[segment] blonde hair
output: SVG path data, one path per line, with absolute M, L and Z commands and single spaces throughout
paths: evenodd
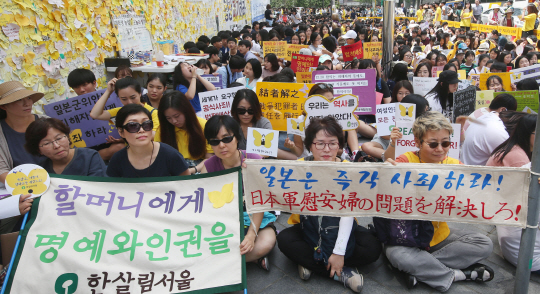
M 413 125 L 412 131 L 414 135 L 415 139 L 422 141 L 424 137 L 428 131 L 432 131 L 447 130 L 451 136 L 453 134 L 453 130 L 452 126 L 445 116 L 439 112 L 433 111 L 426 112 L 416 119 Z

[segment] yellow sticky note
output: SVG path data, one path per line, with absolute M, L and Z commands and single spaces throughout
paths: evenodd
M 3 14 L 1 15 L 0 16 L 0 26 L 4 26 L 8 24 L 9 23 L 13 23 L 15 22 L 13 14 Z
M 57 11 L 53 11 L 52 14 L 57 23 L 63 22 L 62 16 L 60 11 L 56 10 Z
M 23 55 L 25 59 L 25 62 L 29 64 L 32 64 L 35 57 L 36 56 L 35 53 L 30 51 L 31 52 L 27 52 L 29 53 Z
M 15 20 L 20 27 L 26 26 L 30 25 L 30 19 L 28 17 L 18 14 L 16 15 L 15 16 Z
M 76 42 L 75 47 L 80 51 L 82 51 L 86 49 L 86 47 L 84 43 L 84 41 L 80 40 Z
M 35 65 L 31 64 L 27 64 L 23 65 L 24 68 L 27 73 L 31 75 L 38 75 L 38 73 L 37 73 Z

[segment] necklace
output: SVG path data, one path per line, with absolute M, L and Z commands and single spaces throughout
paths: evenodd
M 143 177 L 149 177 L 149 173 L 150 173 L 149 169 L 152 163 L 154 149 L 155 147 L 153 140 L 152 143 L 152 151 L 151 156 L 150 158 L 148 167 L 146 168 L 146 172 L 144 176 Z M 138 177 L 141 177 L 141 175 L 139 173 L 140 170 L 137 169 L 133 167 L 133 168 L 136 172 Z
M 240 165 L 242 165 L 242 154 L 240 150 L 238 148 L 237 150 L 239 154 L 240 161 Z M 220 160 L 221 164 L 223 168 L 223 170 L 228 169 L 224 167 L 226 166 L 224 165 L 222 160 Z M 235 167 L 233 166 L 234 167 L 229 167 L 231 168 Z

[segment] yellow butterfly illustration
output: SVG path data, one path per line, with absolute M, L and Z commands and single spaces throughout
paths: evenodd
M 253 130 L 253 135 L 255 139 L 254 142 L 255 146 L 260 147 L 258 146 L 263 146 L 266 148 L 270 148 L 271 146 L 271 141 L 273 140 L 274 134 L 275 133 L 269 133 L 265 135 L 260 134 L 257 130 Z
M 399 107 L 401 116 L 400 114 L 400 116 L 404 117 L 406 116 L 413 117 L 413 115 L 414 105 L 409 107 L 410 108 L 405 107 L 405 106 L 400 104 Z
M 213 207 L 215 208 L 219 208 L 225 205 L 225 203 L 230 203 L 234 199 L 233 188 L 233 183 L 228 183 L 230 184 L 226 184 L 222 187 L 221 192 L 219 191 L 213 191 L 208 193 L 208 196 L 211 203 L 213 203 Z
M 35 169 L 30 172 L 28 176 L 21 172 L 17 172 L 11 173 L 7 175 L 6 180 L 7 185 L 14 188 L 12 195 L 27 194 L 34 194 L 36 195 L 44 193 L 47 189 L 45 182 L 47 179 L 48 175 L 45 169 Z
M 305 123 L 303 122 L 298 123 L 297 121 L 293 120 L 291 120 L 293 128 L 294 129 L 302 131 L 304 131 L 305 125 Z

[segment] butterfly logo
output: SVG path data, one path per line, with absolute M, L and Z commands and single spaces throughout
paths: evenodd
M 513 75 L 514 79 L 520 79 L 522 74 L 523 73 L 514 73 Z
M 226 204 L 226 203 L 230 203 L 234 199 L 233 188 L 233 183 L 228 183 L 230 184 L 226 184 L 222 187 L 221 191 L 213 191 L 208 193 L 208 196 L 210 201 L 213 205 L 214 208 L 220 208 Z
M 414 105 L 409 107 L 408 108 L 403 105 L 400 104 L 399 106 L 400 112 L 400 116 L 404 117 L 407 116 L 411 117 L 412 119 L 413 115 Z
M 270 148 L 271 146 L 271 141 L 273 140 L 274 134 L 275 133 L 269 133 L 265 135 L 261 134 L 256 130 L 253 130 L 254 142 L 255 146 L 260 147 L 258 146 L 263 146 L 266 148 Z
M 291 120 L 293 129 L 300 130 L 300 131 L 304 131 L 305 126 L 305 122 L 300 122 L 300 123 L 294 120 Z

